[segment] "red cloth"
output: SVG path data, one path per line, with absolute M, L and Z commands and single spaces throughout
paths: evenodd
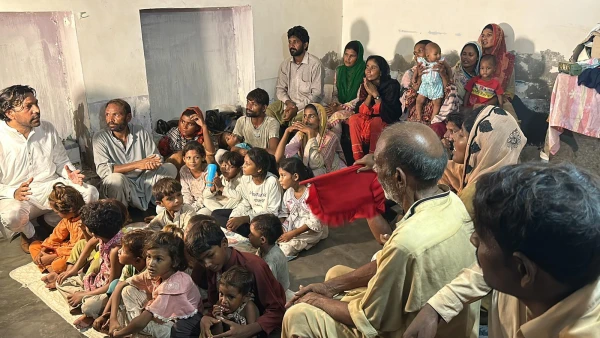
M 319 220 L 330 226 L 339 226 L 359 218 L 372 218 L 385 211 L 385 195 L 374 171 L 356 172 L 361 166 L 355 165 L 301 182 L 302 185 L 310 183 L 309 196 L 306 201 L 312 212 Z
M 257 255 L 248 253 L 240 252 L 232 248 L 230 258 L 219 273 L 225 272 L 234 265 L 238 265 L 243 267 L 253 274 L 254 278 L 254 285 L 252 290 L 254 294 L 254 301 L 258 308 L 260 315 L 257 321 L 263 330 L 269 335 L 274 329 L 281 328 L 285 307 L 286 298 L 284 289 L 279 282 L 273 275 L 269 267 L 265 261 Z M 218 301 L 218 294 L 217 273 L 207 269 L 206 273 L 208 285 L 208 301 L 211 309 Z M 196 280 L 196 285 L 201 285 Z
M 381 106 L 382 104 L 378 103 L 371 107 L 362 104 L 359 109 L 359 113 L 351 116 L 348 120 L 351 141 L 352 145 L 353 157 L 355 161 L 360 159 L 364 156 L 363 151 L 363 145 L 369 145 L 369 152 L 374 154 L 375 147 L 380 135 L 387 124 L 382 119 L 379 115 Z
M 443 138 L 447 130 L 446 125 L 447 124 L 443 122 L 440 122 L 436 123 L 432 123 L 430 126 L 430 128 L 434 130 L 440 139 L 444 139 Z

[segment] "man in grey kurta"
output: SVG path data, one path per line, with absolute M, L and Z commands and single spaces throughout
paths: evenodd
M 176 178 L 177 170 L 173 164 L 163 162 L 150 133 L 145 130 L 140 126 L 134 125 L 129 123 L 132 117 L 131 108 L 125 100 L 115 99 L 108 102 L 105 109 L 105 116 L 108 129 L 96 133 L 93 139 L 94 159 L 97 173 L 103 181 L 100 191 L 101 196 L 105 198 L 115 198 L 128 206 L 132 206 L 145 211 L 152 197 L 151 188 L 160 179 L 166 177 Z

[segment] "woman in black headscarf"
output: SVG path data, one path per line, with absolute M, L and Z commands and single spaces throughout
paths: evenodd
M 352 145 L 353 156 L 356 161 L 363 157 L 363 145 L 369 145 L 369 153 L 373 153 L 375 149 L 376 143 L 383 129 L 388 125 L 398 121 L 402 112 L 400 101 L 400 85 L 397 80 L 390 78 L 390 68 L 386 60 L 380 56 L 376 55 L 372 55 L 367 59 L 364 78 L 360 88 L 359 99 L 355 109 L 357 114 L 351 116 L 348 121 Z

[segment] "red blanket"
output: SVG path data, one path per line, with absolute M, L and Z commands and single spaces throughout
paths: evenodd
M 376 172 L 370 171 L 356 173 L 361 166 L 353 166 L 301 182 L 301 184 L 310 184 L 307 203 L 315 216 L 322 222 L 330 226 L 336 227 L 360 218 L 371 218 L 384 212 L 385 208 L 384 204 L 385 200 L 383 189 L 377 179 Z

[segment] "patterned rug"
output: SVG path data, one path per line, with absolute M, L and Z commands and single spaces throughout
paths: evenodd
M 58 291 L 50 291 L 45 287 L 45 283 L 41 281 L 42 274 L 33 262 L 16 269 L 10 272 L 9 276 L 16 281 L 22 284 L 22 287 L 25 287 L 29 289 L 49 307 L 71 325 L 80 315 L 71 315 L 69 311 L 69 307 L 67 303 Z M 90 338 L 103 338 L 107 335 L 97 332 L 92 327 L 79 332 Z

